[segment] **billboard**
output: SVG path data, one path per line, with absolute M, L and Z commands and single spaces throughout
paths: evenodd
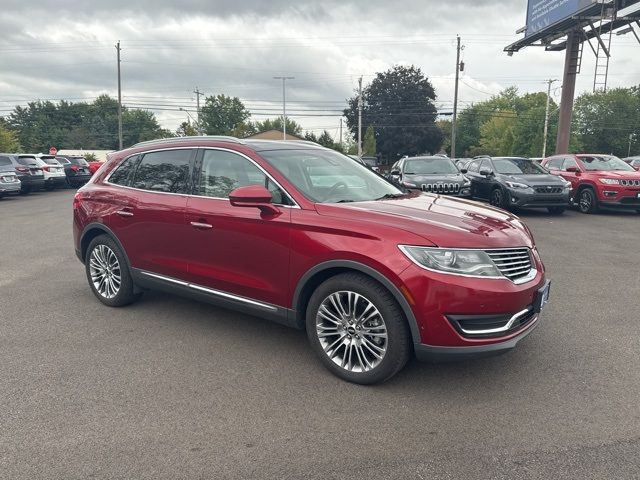
M 539 33 L 573 16 L 584 9 L 597 3 L 597 0 L 528 0 L 527 17 L 526 37 Z

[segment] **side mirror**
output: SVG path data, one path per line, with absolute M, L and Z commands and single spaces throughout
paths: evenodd
M 460 173 L 464 174 L 468 173 L 468 170 L 463 168 L 464 169 L 460 169 Z
M 566 168 L 566 172 L 580 173 L 580 169 L 576 166 L 570 166 Z
M 487 169 L 482 169 L 479 171 L 480 175 L 487 177 L 491 175 L 491 171 Z
M 272 196 L 271 192 L 261 185 L 252 185 L 240 187 L 232 191 L 229 195 L 230 205 L 237 207 L 248 207 L 260 209 L 263 214 L 272 215 L 276 215 L 280 213 L 280 210 L 272 204 Z
M 398 170 L 392 170 L 390 173 L 390 175 L 399 177 L 400 175 L 400 171 Z

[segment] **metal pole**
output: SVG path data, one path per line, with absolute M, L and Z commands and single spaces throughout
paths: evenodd
M 544 126 L 543 141 L 542 158 L 546 158 L 546 152 L 548 132 L 549 117 L 550 101 L 550 97 L 551 87 L 553 83 L 558 80 L 553 79 L 547 80 L 548 86 L 548 91 L 546 101 L 545 121 Z
M 198 87 L 197 86 L 193 93 L 195 93 L 197 97 L 196 96 L 197 104 L 197 130 L 199 135 L 202 135 L 201 119 L 200 112 L 200 96 L 204 94 L 203 93 L 199 91 Z
M 573 106 L 574 100 L 580 42 L 581 42 L 580 32 L 575 30 L 568 33 L 563 79 L 558 128 L 556 150 L 556 154 L 568 154 L 569 148 Z
M 286 80 L 292 80 L 296 77 L 288 76 L 274 76 L 273 79 L 282 79 L 282 87 L 283 109 L 283 140 L 286 140 L 286 119 L 287 121 L 286 112 L 286 97 L 285 86 Z
M 362 76 L 359 79 L 359 84 L 358 107 L 358 157 L 362 157 L 362 111 L 363 107 L 362 88 Z
M 451 145 L 451 158 L 454 159 L 456 158 L 456 148 L 457 110 L 458 98 L 459 80 L 460 62 L 461 40 L 459 34 L 457 37 L 457 51 L 456 66 L 455 83 L 454 96 L 453 115 L 452 122 Z
M 117 55 L 117 63 L 118 85 L 118 108 L 117 112 L 118 120 L 118 134 L 119 150 L 123 150 L 123 142 L 122 119 L 122 107 L 121 84 L 121 66 L 120 51 L 121 53 L 120 41 L 118 41 L 116 45 Z
M 340 118 L 340 127 L 339 132 L 340 146 L 342 146 L 343 140 L 343 129 L 342 131 L 343 124 L 343 120 L 344 119 Z

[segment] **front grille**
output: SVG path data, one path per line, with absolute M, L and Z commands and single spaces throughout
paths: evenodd
M 562 193 L 563 189 L 562 187 L 550 186 L 543 186 L 539 187 L 535 187 L 535 191 L 538 193 L 545 194 L 557 194 Z
M 515 281 L 528 275 L 532 269 L 531 256 L 528 248 L 519 248 L 515 249 L 486 250 L 486 252 L 503 275 L 513 281 Z
M 421 184 L 422 191 L 433 193 L 446 194 L 452 194 L 459 193 L 460 189 L 460 184 L 454 183 L 439 183 L 435 184 Z
M 620 180 L 620 184 L 623 186 L 640 186 L 640 180 Z

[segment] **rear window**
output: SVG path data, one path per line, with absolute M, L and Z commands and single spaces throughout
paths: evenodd
M 132 184 L 133 188 L 171 193 L 181 193 L 185 191 L 187 180 L 189 175 L 190 159 L 193 151 L 189 149 L 183 150 L 173 150 L 153 152 L 144 155 L 136 170 Z
M 0 166 L 11 166 L 13 165 L 10 159 L 7 157 L 0 156 Z
M 42 156 L 40 159 L 41 160 L 47 164 L 50 165 L 59 165 L 59 162 L 53 157 Z
M 110 183 L 118 185 L 127 186 L 129 185 L 130 176 L 134 169 L 136 164 L 139 157 L 137 154 L 133 156 L 128 158 L 118 166 L 114 172 L 110 176 L 108 180 Z
M 25 166 L 37 166 L 36 158 L 32 157 L 19 157 L 18 159 L 18 163 Z
M 70 164 L 71 163 L 82 166 L 88 166 L 88 162 L 82 157 L 72 157 L 68 160 L 70 160 Z

